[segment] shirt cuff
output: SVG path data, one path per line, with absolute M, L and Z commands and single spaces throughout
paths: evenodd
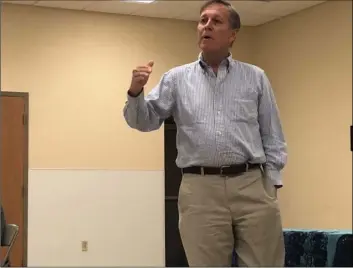
M 280 171 L 276 170 L 272 170 L 266 169 L 265 173 L 267 178 L 270 179 L 270 180 L 274 186 L 277 186 L 282 187 L 283 185 L 282 179 Z
M 144 88 L 142 88 L 140 92 L 136 94 L 131 92 L 129 89 L 127 93 L 128 95 L 129 96 L 134 98 L 138 97 L 142 92 L 143 94 Z
M 130 104 L 137 106 L 142 102 L 143 104 L 144 100 L 144 90 L 142 90 L 138 95 L 134 96 L 130 95 L 128 91 L 127 94 L 127 99 Z

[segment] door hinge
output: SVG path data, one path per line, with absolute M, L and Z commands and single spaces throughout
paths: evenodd
M 28 121 L 28 115 L 25 113 L 24 112 L 22 118 L 23 121 L 23 125 L 27 125 Z

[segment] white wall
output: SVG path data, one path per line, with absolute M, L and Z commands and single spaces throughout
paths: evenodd
M 29 203 L 28 266 L 136 266 L 164 266 L 164 171 L 127 171 L 105 170 L 68 170 L 46 169 L 31 169 L 29 175 Z M 88 252 L 81 252 L 81 244 L 84 240 L 88 241 Z

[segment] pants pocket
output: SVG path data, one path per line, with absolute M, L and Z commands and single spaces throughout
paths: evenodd
M 184 212 L 187 207 L 187 205 L 188 199 L 189 199 L 192 192 L 190 183 L 188 179 L 188 174 L 184 174 L 181 181 L 178 194 L 178 206 L 179 214 L 183 212 Z
M 264 194 L 269 198 L 275 200 L 277 200 L 277 190 L 276 188 L 269 179 L 267 179 L 263 172 L 261 178 L 261 180 Z

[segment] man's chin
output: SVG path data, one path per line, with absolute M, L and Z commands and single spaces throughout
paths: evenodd
M 201 51 L 204 53 L 210 53 L 218 51 L 214 48 L 209 46 L 203 45 L 202 44 L 199 46 Z

